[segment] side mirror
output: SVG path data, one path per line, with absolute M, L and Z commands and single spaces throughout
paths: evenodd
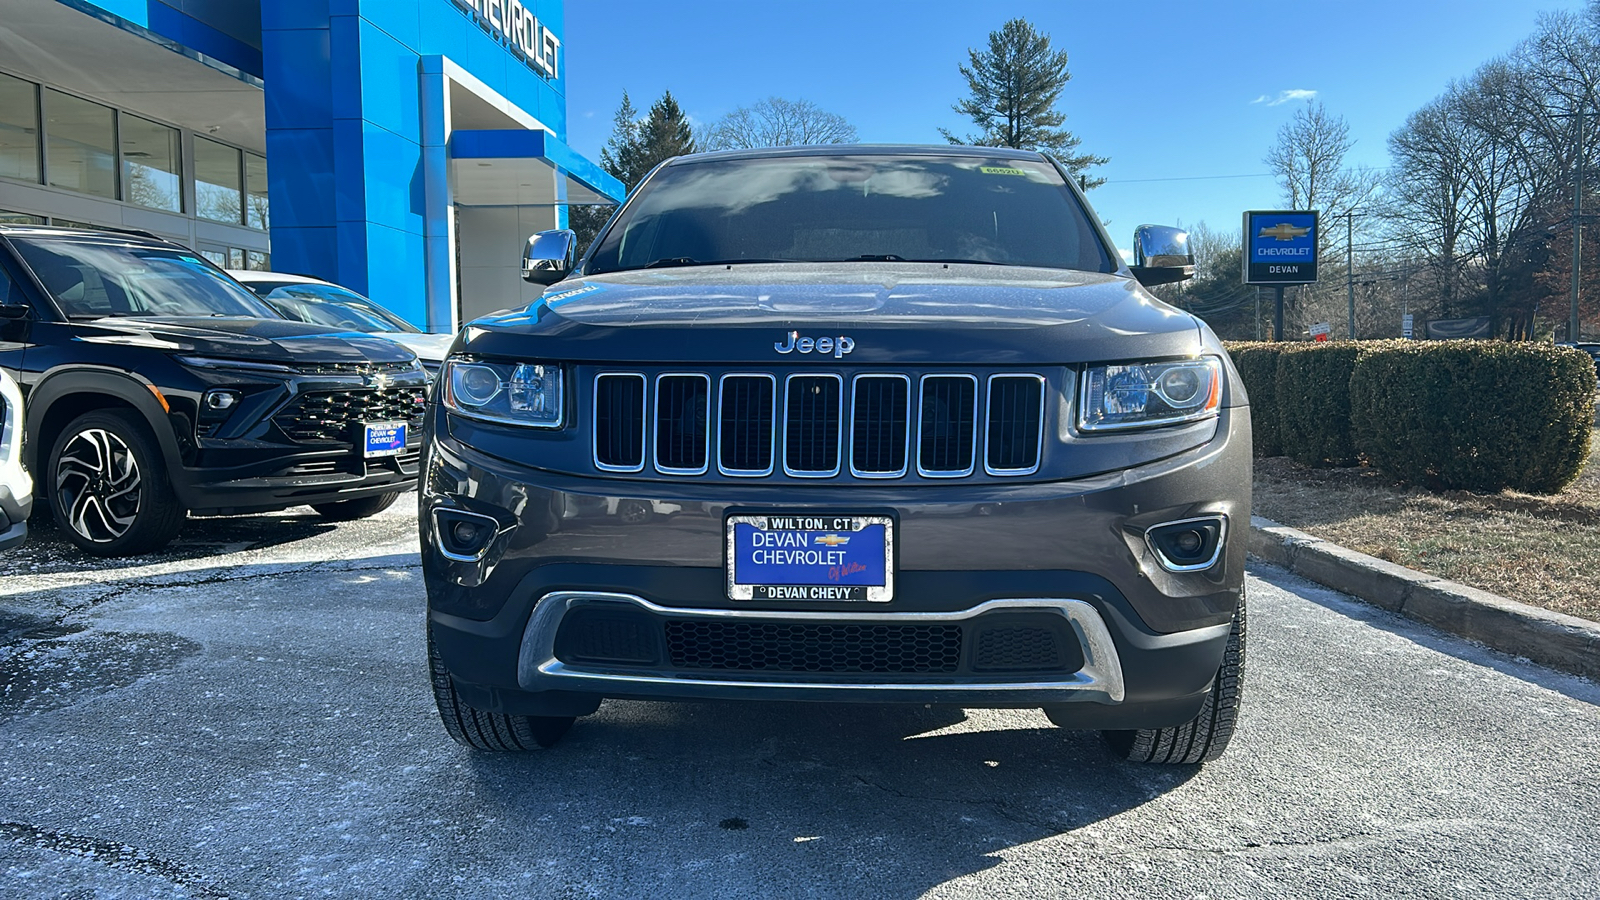
M 1131 270 L 1138 282 L 1147 287 L 1187 280 L 1195 276 L 1195 260 L 1189 248 L 1188 234 L 1183 230 L 1167 226 L 1141 225 L 1135 230 L 1134 243 L 1135 260 Z
M 572 230 L 561 229 L 541 232 L 533 235 L 528 239 L 522 262 L 522 276 L 525 281 L 536 284 L 551 285 L 567 277 L 574 269 L 577 238 Z

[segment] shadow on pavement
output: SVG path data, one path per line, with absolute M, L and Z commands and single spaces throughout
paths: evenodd
M 308 509 L 274 513 L 225 517 L 188 518 L 173 544 L 157 552 L 133 557 L 100 558 L 85 553 L 67 539 L 55 521 L 49 515 L 37 514 L 29 521 L 29 536 L 27 542 L 7 553 L 0 564 L 6 572 L 32 571 L 42 573 L 66 572 L 183 561 L 206 558 L 222 552 L 263 549 L 307 540 L 335 530 L 340 524 L 324 520 Z
M 1115 759 L 1096 733 L 1057 730 L 1037 712 L 997 714 L 940 707 L 755 702 L 678 704 L 608 701 L 596 715 L 579 720 L 562 744 L 524 757 L 471 754 L 465 759 L 477 781 L 478 810 L 510 825 L 542 830 L 554 809 L 568 822 L 593 822 L 598 830 L 659 827 L 662 836 L 647 855 L 634 855 L 613 874 L 628 885 L 612 884 L 588 851 L 565 861 L 573 882 L 630 895 L 653 870 L 664 887 L 686 877 L 684 895 L 919 897 L 940 884 L 1002 864 L 1004 850 L 1082 828 L 1147 803 L 1194 777 L 1198 768 L 1139 767 Z

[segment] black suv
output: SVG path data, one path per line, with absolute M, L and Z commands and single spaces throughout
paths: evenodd
M 1128 759 L 1195 764 L 1223 752 L 1238 711 L 1245 636 L 1244 571 L 1251 474 L 1249 414 L 1243 388 L 1220 342 L 1203 322 L 1160 301 L 1142 287 L 1191 276 L 1194 266 L 1182 231 L 1145 225 L 1135 236 L 1136 267 L 1126 267 L 1065 171 L 1043 155 L 990 148 L 821 147 L 705 154 L 668 161 L 645 180 L 574 269 L 570 231 L 535 235 L 525 258 L 525 277 L 551 286 L 531 308 L 474 321 L 445 364 L 430 407 L 420 514 L 433 686 L 446 730 L 471 747 L 508 750 L 548 745 L 604 698 L 665 699 L 743 698 L 938 703 L 975 707 L 1041 707 L 1059 726 L 1102 729 Z
M 0 365 L 21 384 L 27 412 L 26 463 L 64 534 L 84 550 L 99 556 L 154 551 L 173 539 L 186 513 L 247 513 L 310 505 L 329 519 L 355 519 L 379 512 L 416 481 L 427 378 L 412 352 L 390 341 L 283 320 L 232 279 L 188 248 L 146 235 L 26 226 L 0 226 Z

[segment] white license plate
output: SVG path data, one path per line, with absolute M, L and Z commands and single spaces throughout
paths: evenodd
M 407 422 L 376 422 L 364 424 L 364 457 L 368 458 L 400 455 L 404 452 L 407 440 Z

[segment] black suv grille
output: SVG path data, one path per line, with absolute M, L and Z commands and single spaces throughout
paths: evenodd
M 859 478 L 959 478 L 981 473 L 996 477 L 1029 476 L 1040 469 L 1046 420 L 1047 376 L 1034 373 L 897 373 L 631 372 L 602 372 L 594 377 L 592 441 L 593 463 L 602 472 L 640 472 L 652 459 L 655 471 L 669 475 L 698 475 L 712 471 L 735 477 L 827 478 L 842 475 Z
M 426 388 L 419 386 L 406 388 L 313 391 L 299 395 L 273 417 L 273 421 L 293 440 L 301 442 L 329 442 L 352 443 L 359 439 L 355 427 L 364 422 L 408 422 L 415 433 L 421 426 L 426 398 Z
M 659 469 L 677 474 L 698 474 L 706 471 L 709 433 L 708 412 L 710 381 L 706 375 L 664 375 L 657 379 L 656 427 L 656 464 Z
M 595 405 L 595 458 L 601 468 L 636 472 L 642 468 L 644 460 L 644 444 L 645 378 L 636 374 L 606 374 L 596 378 Z
M 969 376 L 931 376 L 924 379 L 922 394 L 919 457 L 919 466 L 925 472 L 947 475 L 967 475 L 973 470 L 973 451 L 976 410 L 977 379 Z
M 665 623 L 669 662 L 679 668 L 754 672 L 887 673 L 954 673 L 961 663 L 962 627 L 954 624 L 816 624 L 678 620 Z

